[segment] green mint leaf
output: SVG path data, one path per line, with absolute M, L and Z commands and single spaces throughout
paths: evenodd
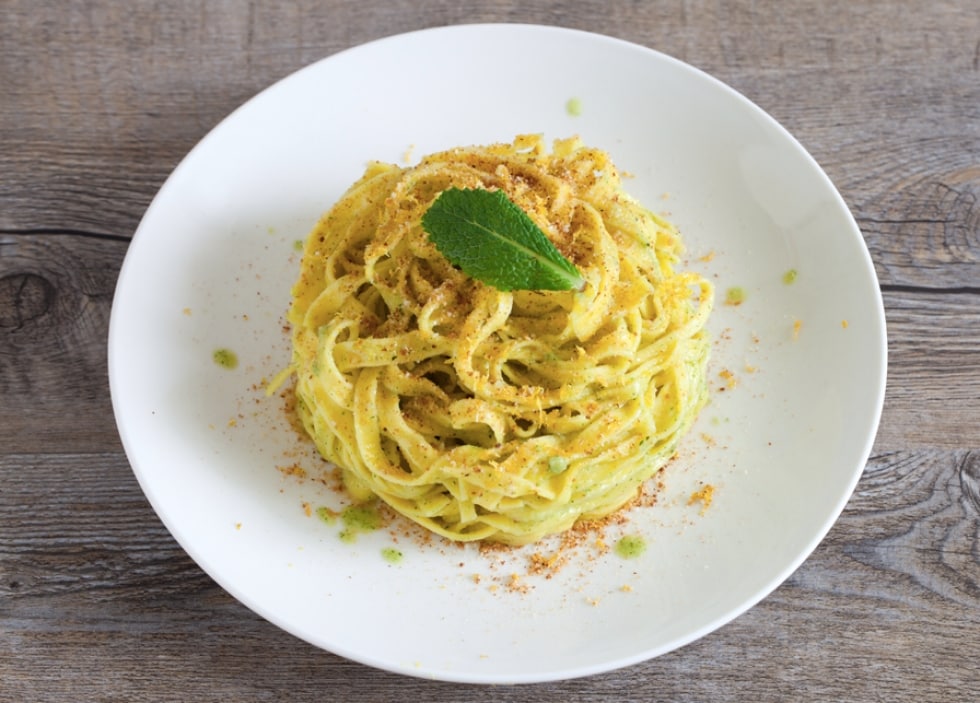
M 440 194 L 422 217 L 422 226 L 440 253 L 470 276 L 503 291 L 518 290 L 583 290 L 585 281 L 575 266 L 563 256 L 530 217 L 501 191 L 450 188 Z

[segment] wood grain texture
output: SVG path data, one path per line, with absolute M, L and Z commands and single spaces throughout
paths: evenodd
M 460 2 L 302 0 L 288 4 L 218 0 L 60 3 L 53 0 L 0 2 L 0 473 L 0 703 L 36 701 L 338 700 L 527 701 L 965 701 L 975 699 L 980 645 L 980 15 L 974 2 L 743 0 Z M 227 114 L 264 87 L 313 61 L 366 41 L 404 31 L 463 22 L 531 22 L 592 30 L 650 46 L 700 67 L 745 94 L 787 127 L 826 170 L 851 208 L 864 235 L 883 289 L 890 342 L 889 385 L 873 456 L 841 518 L 809 559 L 774 594 L 727 626 L 679 651 L 624 670 L 580 680 L 511 688 L 432 683 L 376 671 L 313 648 L 268 624 L 223 592 L 177 545 L 144 499 L 120 446 L 111 412 L 106 369 L 106 341 L 113 289 L 130 238 L 158 188 L 187 151 Z
M 904 288 L 884 293 L 889 343 L 889 366 L 885 405 L 876 443 L 879 448 L 943 447 L 980 447 L 980 356 L 980 294 L 968 288 L 950 292 Z
M 49 232 L 42 235 L 0 234 L 0 398 L 0 443 L 6 452 L 39 451 L 52 446 L 70 446 L 80 450 L 97 450 L 118 443 L 108 395 L 106 344 L 111 303 L 116 279 L 129 240 Z

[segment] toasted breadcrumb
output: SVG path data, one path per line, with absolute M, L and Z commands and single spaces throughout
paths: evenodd
M 700 514 L 704 515 L 707 510 L 710 506 L 713 500 L 715 488 L 712 484 L 704 484 L 700 489 L 692 493 L 688 501 L 688 505 L 693 505 L 697 503 L 701 504 Z

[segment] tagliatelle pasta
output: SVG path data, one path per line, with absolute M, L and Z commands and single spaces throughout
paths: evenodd
M 570 528 L 578 519 L 605 516 L 635 498 L 642 484 L 666 464 L 707 398 L 705 370 L 710 345 L 704 327 L 714 300 L 711 283 L 695 273 L 674 271 L 682 248 L 677 229 L 623 192 L 619 174 L 606 153 L 573 139 L 556 141 L 550 151 L 539 136 L 520 136 L 511 144 L 458 148 L 427 156 L 411 168 L 373 162 L 309 234 L 288 317 L 293 329 L 296 412 L 324 458 L 341 467 L 345 485 L 355 501 L 377 497 L 408 518 L 447 538 L 523 544 Z M 422 215 L 441 192 L 449 188 L 501 190 L 524 210 L 587 281 L 583 291 L 501 291 L 465 275 L 438 252 L 421 226 Z

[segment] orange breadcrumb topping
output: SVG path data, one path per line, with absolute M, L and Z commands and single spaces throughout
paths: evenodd
M 712 484 L 705 484 L 698 490 L 692 493 L 687 504 L 692 505 L 696 503 L 701 503 L 701 507 L 700 514 L 703 516 L 713 500 L 715 488 Z
M 306 470 L 297 463 L 287 466 L 276 466 L 277 470 L 281 472 L 285 476 L 289 476 L 301 479 L 305 479 L 307 476 Z
M 722 369 L 718 374 L 726 383 L 727 389 L 733 389 L 736 387 L 737 383 L 736 379 L 734 375 L 730 370 L 726 369 Z

